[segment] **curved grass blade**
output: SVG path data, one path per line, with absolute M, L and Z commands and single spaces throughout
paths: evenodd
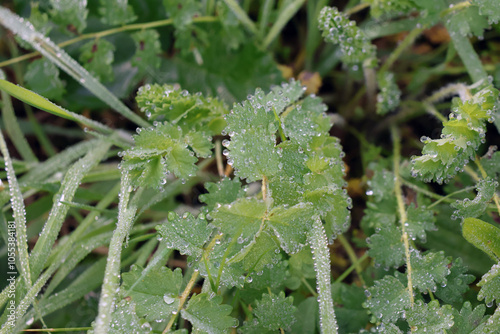
M 99 163 L 111 146 L 110 142 L 104 141 L 100 141 L 96 143 L 95 148 L 90 151 L 70 168 L 66 174 L 59 191 L 55 196 L 54 204 L 44 227 L 37 242 L 30 255 L 30 260 L 31 270 L 33 277 L 37 277 L 42 270 L 50 253 L 52 247 L 68 211 L 69 207 L 61 203 L 61 201 L 72 201 L 76 191 L 83 177 L 95 166 Z
M 0 150 L 5 160 L 5 168 L 7 172 L 7 176 L 8 180 L 15 226 L 16 240 L 19 264 L 20 264 L 20 275 L 24 278 L 25 288 L 31 287 L 32 283 L 30 272 L 30 266 L 28 254 L 28 248 L 26 226 L 26 215 L 23 197 L 20 189 L 17 180 L 8 149 L 2 133 L 0 131 Z M 15 269 L 9 267 L 8 271 L 15 271 Z
M 30 105 L 58 116 L 81 123 L 86 126 L 108 134 L 114 131 L 105 125 L 64 109 L 41 96 L 27 89 L 9 82 L 3 79 L 0 79 L 0 89 L 12 96 Z
M 143 127 L 147 127 L 151 125 L 139 116 L 134 113 L 103 85 L 77 62 L 48 38 L 36 31 L 32 24 L 28 21 L 22 18 L 5 8 L 0 6 L 0 24 L 8 28 L 59 67 L 71 76 L 91 92 L 105 103 L 130 120 Z
M 137 205 L 133 204 L 129 205 L 131 182 L 131 177 L 127 171 L 123 171 L 122 175 L 118 218 L 117 227 L 113 234 L 110 244 L 104 279 L 101 292 L 101 297 L 99 302 L 98 313 L 95 323 L 94 334 L 107 334 L 109 331 L 116 293 L 120 283 L 120 270 L 121 254 L 124 241 L 127 237 L 137 209 Z

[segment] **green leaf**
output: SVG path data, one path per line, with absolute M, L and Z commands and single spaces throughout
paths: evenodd
M 278 239 L 283 250 L 290 254 L 300 251 L 306 242 L 308 232 L 314 220 L 311 214 L 312 205 L 308 203 L 300 203 L 292 207 L 288 207 L 282 206 L 274 208 L 267 217 L 269 225 Z
M 199 196 L 199 200 L 207 205 L 207 210 L 210 211 L 214 209 L 218 204 L 229 204 L 235 201 L 239 198 L 244 196 L 245 191 L 242 187 L 241 181 L 237 178 L 232 179 L 228 178 L 225 178 L 220 181 L 216 183 L 210 182 L 205 183 L 205 187 L 208 192 L 207 194 L 202 194 Z
M 256 301 L 256 307 L 253 311 L 257 321 L 250 325 L 253 331 L 259 330 L 264 333 L 268 331 L 288 330 L 290 327 L 296 320 L 294 315 L 296 308 L 293 304 L 293 297 L 286 297 L 283 291 L 277 295 L 271 294 L 263 294 L 261 300 Z M 245 333 L 245 325 L 242 329 Z
M 247 243 L 253 240 L 261 228 L 267 209 L 266 204 L 262 201 L 252 198 L 244 198 L 237 200 L 231 204 L 223 205 L 217 208 L 210 214 L 213 220 L 212 224 L 219 228 L 221 232 L 234 238 L 241 238 L 240 244 Z
M 334 283 L 332 286 L 332 297 L 336 305 L 338 305 L 335 310 L 336 317 L 340 328 L 347 333 L 357 333 L 369 323 L 370 317 L 362 305 L 366 298 L 365 292 L 363 287 L 359 287 L 355 285 L 350 285 L 343 283 Z
M 455 309 L 452 310 L 454 323 L 453 327 L 449 329 L 447 333 L 452 334 L 470 334 L 480 323 L 484 322 L 486 318 L 485 315 L 486 308 L 484 304 L 478 304 L 473 310 L 470 302 L 466 301 L 459 312 Z
M 386 324 L 383 323 L 378 326 L 373 328 L 372 327 L 370 331 L 364 330 L 362 330 L 358 333 L 363 334 L 368 334 L 366 333 L 375 334 L 403 334 L 403 330 L 402 332 L 395 324 L 390 323 Z
M 195 92 L 200 92 L 208 96 L 216 96 L 228 103 L 234 103 L 244 100 L 247 96 L 255 91 L 255 87 L 266 89 L 273 85 L 278 85 L 282 79 L 282 75 L 270 54 L 259 49 L 251 39 L 246 39 L 244 44 L 235 49 L 227 49 L 225 42 L 220 35 L 220 31 L 215 29 L 209 33 L 206 47 L 199 49 L 199 58 L 195 57 L 192 51 L 188 54 L 181 54 L 162 64 L 161 72 L 166 74 L 169 82 L 177 82 L 185 89 Z M 202 64 L 198 60 L 202 58 Z
M 482 287 L 478 295 L 478 300 L 483 300 L 490 306 L 495 299 L 498 303 L 500 300 L 500 264 L 496 264 L 492 266 L 489 272 L 484 275 L 483 276 L 477 286 Z
M 468 199 L 464 199 L 463 201 L 457 200 L 456 203 L 451 204 L 451 206 L 457 209 L 454 213 L 454 217 L 466 218 L 470 217 L 475 218 L 480 216 L 483 214 L 494 195 L 499 183 L 493 179 L 488 177 L 488 178 L 479 180 L 476 185 L 476 189 L 477 193 L 476 197 L 472 200 Z
M 259 180 L 264 176 L 270 177 L 277 173 L 282 166 L 279 162 L 279 152 L 276 146 L 276 135 L 280 125 L 278 117 L 288 105 L 298 100 L 303 93 L 303 89 L 299 82 L 291 81 L 273 89 L 269 94 L 265 95 L 261 89 L 257 89 L 254 94 L 241 104 L 235 104 L 232 111 L 226 116 L 227 126 L 226 130 L 232 139 L 224 145 L 230 150 L 225 153 L 229 159 L 228 163 L 232 164 L 236 171 L 236 175 L 251 181 Z
M 135 146 L 123 153 L 123 161 L 120 167 L 130 170 L 135 185 L 158 187 L 166 183 L 167 174 L 171 172 L 180 178 L 188 178 L 192 176 L 196 173 L 197 169 L 196 163 L 197 159 L 189 148 L 182 131 L 179 127 L 175 127 L 167 122 L 165 122 L 146 129 L 139 129 L 139 134 L 134 136 Z
M 399 16 L 403 15 L 408 14 L 414 10 L 416 6 L 415 2 L 411 0 L 401 0 L 397 1 L 385 0 L 365 0 L 365 2 L 370 4 L 370 12 L 373 17 L 377 18 L 384 17 Z
M 165 8 L 168 17 L 173 19 L 173 23 L 176 29 L 182 30 L 186 29 L 191 25 L 193 17 L 201 14 L 201 10 L 202 4 L 194 0 L 163 0 L 163 4 Z
M 394 78 L 394 74 L 390 72 L 382 72 L 377 75 L 377 81 L 380 92 L 377 96 L 377 100 L 376 111 L 378 115 L 384 115 L 389 112 L 395 110 L 399 106 L 400 102 L 401 92 Z
M 387 275 L 382 280 L 375 281 L 374 286 L 368 288 L 366 294 L 369 298 L 363 305 L 364 307 L 369 309 L 373 316 L 371 321 L 376 322 L 380 321 L 384 323 L 394 322 L 399 319 L 410 306 L 410 296 L 404 285 L 395 277 Z
M 465 37 L 474 36 L 482 37 L 484 30 L 488 28 L 488 23 L 485 17 L 481 15 L 478 7 L 474 6 L 470 6 L 460 10 L 451 14 L 447 18 L 447 27 L 452 34 L 457 33 Z
M 80 33 L 85 29 L 86 25 L 86 20 L 88 12 L 87 7 L 87 0 L 49 0 L 52 8 L 50 12 L 53 21 L 58 24 L 71 31 L 68 27 L 72 27 Z
M 428 290 L 435 292 L 437 288 L 436 283 L 441 284 L 446 284 L 446 276 L 450 274 L 450 271 L 448 267 L 450 260 L 444 257 L 443 251 L 438 253 L 430 252 L 422 256 L 419 252 L 414 250 L 411 255 L 412 279 L 413 286 L 422 292 L 428 292 Z
M 288 261 L 282 259 L 281 255 L 277 254 L 273 252 L 274 259 L 276 263 L 271 262 L 267 265 L 260 269 L 255 268 L 251 276 L 247 277 L 247 286 L 254 289 L 261 290 L 269 288 L 274 291 L 283 287 L 285 283 L 289 276 Z
M 243 250 L 243 253 L 247 244 L 237 244 L 237 238 L 233 238 L 229 235 L 224 235 L 215 245 L 209 254 L 207 261 L 200 261 L 191 257 L 187 260 L 193 263 L 200 272 L 201 275 L 206 278 L 212 277 L 213 280 L 219 279 L 222 286 L 243 288 L 246 278 L 248 282 L 248 277 L 245 276 L 245 270 L 242 261 L 228 263 L 228 257 Z
M 135 43 L 136 47 L 136 51 L 131 61 L 133 66 L 135 66 L 142 72 L 148 73 L 152 71 L 154 72 L 159 68 L 161 60 L 159 55 L 162 51 L 158 32 L 155 30 L 149 29 L 151 30 L 143 30 L 135 33 L 131 35 L 131 36 Z
M 128 302 L 125 300 L 121 300 L 118 304 L 113 312 L 109 332 L 107 333 L 114 334 L 130 333 L 139 334 L 146 334 L 151 333 L 151 325 L 144 321 L 139 318 L 136 313 L 136 306 L 134 302 Z M 89 330 L 87 334 L 93 334 L 96 332 L 93 330 Z
M 158 120 L 166 120 L 181 127 L 185 131 L 196 131 L 201 134 L 206 133 L 210 135 L 219 135 L 225 125 L 222 115 L 228 113 L 226 106 L 219 100 L 215 98 L 206 98 L 199 93 L 195 94 L 191 94 L 177 86 L 152 84 L 148 84 L 139 88 L 136 98 L 137 103 L 140 109 L 149 119 Z
M 309 297 L 303 301 L 298 305 L 295 313 L 295 317 L 297 321 L 292 325 L 291 330 L 292 333 L 311 334 L 317 333 L 317 323 L 319 323 L 319 312 L 317 299 L 313 297 Z M 338 312 L 338 309 L 335 311 Z
M 500 260 L 500 230 L 498 227 L 475 218 L 467 218 L 463 220 L 462 231 L 464 238 L 469 242 L 490 256 L 493 260 L 497 261 Z
M 60 100 L 65 92 L 64 85 L 59 76 L 59 69 L 51 62 L 45 58 L 41 58 L 30 63 L 24 76 L 24 79 L 28 88 L 48 99 L 53 99 Z
M 288 138 L 302 147 L 306 147 L 314 138 L 320 135 L 327 135 L 331 127 L 331 123 L 328 117 L 325 113 L 327 109 L 326 105 L 322 103 L 320 98 L 308 96 L 293 107 L 282 114 L 282 123 L 284 126 L 284 133 Z
M 434 212 L 430 210 L 425 207 L 415 207 L 415 205 L 410 205 L 407 209 L 407 215 L 408 219 L 407 222 L 406 231 L 411 239 L 414 240 L 418 238 L 424 242 L 426 241 L 426 231 L 432 231 L 436 230 Z
M 81 55 L 80 53 L 79 61 L 84 65 L 82 66 L 102 82 L 113 81 L 114 78 L 112 65 L 114 58 L 114 53 L 115 48 L 113 44 L 104 39 L 97 39 L 99 40 L 89 42 L 83 45 L 80 49 Z
M 463 299 L 462 295 L 469 290 L 469 286 L 468 285 L 473 282 L 475 278 L 473 275 L 467 274 L 467 267 L 463 263 L 462 258 L 458 258 L 453 261 L 452 265 L 450 268 L 450 274 L 446 277 L 447 281 L 445 286 L 441 285 L 437 287 L 435 294 L 440 299 L 449 304 L 458 303 L 462 303 Z
M 457 97 L 452 100 L 452 112 L 450 115 L 450 120 L 443 123 L 444 127 L 442 132 L 441 139 L 432 140 L 426 137 L 422 137 L 421 141 L 425 143 L 422 153 L 423 155 L 419 157 L 412 157 L 413 166 L 412 171 L 413 176 L 418 176 L 425 181 L 435 180 L 439 183 L 449 180 L 456 175 L 458 171 L 462 170 L 469 160 L 475 157 L 477 149 L 482 142 L 486 130 L 485 121 L 491 118 L 491 113 L 498 98 L 498 90 L 490 86 L 483 89 L 475 94 L 467 100 L 463 101 Z
M 98 10 L 101 16 L 101 20 L 106 24 L 111 25 L 123 25 L 133 21 L 137 18 L 134 13 L 133 8 L 128 4 L 128 0 L 99 0 L 100 6 Z
M 290 256 L 289 261 L 289 265 L 290 271 L 292 276 L 297 277 L 299 281 L 303 278 L 312 279 L 310 278 L 315 278 L 314 262 L 312 258 L 312 253 L 310 247 L 306 246 L 300 251 Z
M 177 311 L 179 304 L 179 294 L 183 279 L 182 272 L 178 267 L 174 272 L 166 267 L 158 267 L 148 272 L 146 276 L 141 279 L 142 267 L 133 265 L 130 271 L 122 274 L 123 282 L 122 286 L 135 304 L 137 313 L 140 317 L 144 317 L 149 321 L 158 321 L 166 319 L 171 315 L 173 311 Z
M 472 3 L 477 5 L 479 8 L 479 13 L 488 17 L 488 20 L 490 24 L 497 24 L 500 19 L 500 4 L 498 1 L 494 0 L 473 0 Z
M 252 182 L 261 179 L 265 176 L 272 176 L 279 172 L 279 159 L 278 152 L 276 148 L 276 139 L 275 132 L 277 128 L 260 125 L 246 130 L 240 133 L 230 130 L 229 135 L 233 134 L 231 140 L 228 144 L 229 151 L 224 150 L 224 155 L 228 156 L 228 164 L 232 165 L 235 170 L 235 175 L 241 178 L 247 179 L 247 182 Z M 226 120 L 228 124 L 232 121 L 228 118 Z M 273 125 L 273 123 L 268 124 Z
M 369 240 L 367 240 L 370 247 L 369 256 L 374 257 L 376 262 L 381 264 L 385 267 L 400 267 L 405 261 L 405 252 L 401 230 L 396 226 L 391 224 L 380 229 L 377 233 L 370 236 Z
M 229 329 L 238 325 L 238 320 L 231 317 L 228 315 L 231 313 L 232 307 L 223 303 L 221 306 L 222 296 L 217 296 L 210 299 L 206 293 L 203 293 L 193 296 L 190 300 L 186 309 L 181 310 L 182 317 L 190 322 L 196 330 L 197 329 L 202 330 L 211 334 L 229 333 Z
M 356 26 L 355 21 L 350 21 L 345 14 L 340 12 L 336 7 L 324 7 L 319 14 L 319 28 L 322 32 L 322 36 L 327 41 L 334 44 L 339 44 L 343 62 L 347 64 L 357 64 L 362 63 L 367 60 L 375 58 L 375 46 L 371 44 L 365 34 Z
M 241 251 L 229 261 L 230 263 L 240 261 L 242 261 L 243 267 L 247 272 L 255 272 L 262 273 L 262 270 L 267 267 L 273 268 L 275 264 L 279 262 L 281 259 L 279 244 L 268 231 L 260 233 L 255 239 L 255 242 L 250 245 L 243 251 Z
M 371 191 L 368 192 L 369 196 L 373 196 L 374 199 L 377 203 L 385 199 L 390 199 L 394 197 L 394 173 L 386 170 L 379 164 L 373 168 L 374 173 L 372 177 L 368 182 L 368 187 L 369 185 Z
M 156 227 L 157 230 L 161 236 L 161 238 L 165 243 L 166 247 L 178 250 L 182 254 L 187 254 L 198 258 L 203 252 L 203 247 L 208 240 L 213 230 L 208 225 L 204 214 L 201 214 L 196 217 L 189 213 L 185 213 L 182 217 L 173 212 L 169 212 L 167 221 Z
M 42 13 L 39 8 L 40 3 L 36 2 L 32 2 L 31 5 L 31 10 L 29 20 L 30 23 L 32 23 L 36 30 L 40 32 L 40 33 L 44 35 L 48 35 L 52 28 L 50 24 L 49 23 L 49 19 L 47 13 Z M 23 40 L 23 43 L 28 44 L 24 42 Z
M 417 301 L 413 307 L 407 310 L 407 319 L 408 323 L 412 328 L 412 332 L 417 334 L 426 333 L 445 334 L 453 325 L 453 320 L 452 309 L 450 305 L 445 305 L 440 307 L 438 301 L 432 301 L 428 304 L 426 304 L 421 301 Z
M 500 152 L 496 152 L 492 154 L 494 155 L 488 156 L 486 157 L 481 159 L 481 164 L 489 177 L 495 179 L 500 176 L 500 169 L 499 171 L 498 167 L 500 164 Z

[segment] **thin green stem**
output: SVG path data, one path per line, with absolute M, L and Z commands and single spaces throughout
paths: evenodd
M 349 16 L 354 14 L 369 7 L 370 5 L 370 3 L 366 2 L 362 3 L 361 3 L 345 11 L 344 13 Z
M 447 122 L 448 120 L 445 116 L 440 113 L 435 107 L 435 106 L 429 103 L 423 103 L 424 107 L 427 112 L 435 117 L 442 123 Z
M 276 0 L 265 0 L 264 3 L 261 8 L 259 19 L 259 32 L 260 36 L 263 36 L 267 28 L 272 8 L 274 7 L 275 1 Z
M 316 291 L 314 289 L 307 281 L 305 278 L 305 277 L 302 276 L 301 279 L 301 281 L 311 293 L 314 297 L 317 297 L 318 295 Z
M 390 55 L 386 61 L 380 69 L 379 72 L 383 72 L 388 70 L 400 56 L 404 50 L 408 48 L 416 39 L 422 32 L 425 29 L 422 27 L 419 28 L 415 28 L 409 32 L 409 33 L 405 38 Z
M 24 329 L 23 332 L 39 332 L 41 331 L 50 333 L 63 332 L 76 332 L 87 331 L 92 329 L 92 327 L 77 327 L 73 328 L 44 328 L 43 330 L 37 329 Z
M 440 15 L 442 18 L 451 13 L 455 11 L 461 10 L 465 8 L 470 7 L 472 4 L 470 0 L 467 0 L 456 4 L 450 5 L 450 7 L 444 10 L 440 13 Z
M 350 267 L 341 274 L 335 281 L 335 283 L 339 283 L 341 282 L 353 271 L 364 261 L 369 257 L 368 252 L 365 252 L 360 258 L 355 261 L 357 262 L 352 263 Z
M 175 321 L 177 317 L 177 315 L 181 310 L 185 303 L 193 287 L 197 280 L 199 275 L 199 271 L 195 270 L 182 294 L 181 295 L 177 312 L 174 313 L 170 319 L 162 334 L 166 334 L 171 328 Z
M 258 31 L 254 22 L 250 19 L 246 12 L 243 10 L 235 0 L 223 0 L 226 4 L 240 21 L 244 27 L 252 33 L 257 35 Z
M 356 264 L 355 268 L 358 275 L 363 284 L 364 284 L 363 280 L 361 276 L 362 271 L 361 264 L 358 260 L 357 256 L 354 250 L 346 238 L 341 234 L 339 234 L 337 238 L 341 243 L 347 253 L 350 260 L 352 264 Z
M 263 43 L 263 49 L 267 49 L 269 46 L 282 30 L 289 21 L 296 13 L 305 2 L 305 0 L 294 0 L 293 2 L 289 3 L 287 7 L 280 11 L 277 19 L 266 36 Z M 225 0 L 226 2 L 229 0 Z
M 407 217 L 402 191 L 402 185 L 400 173 L 400 157 L 401 145 L 400 141 L 401 139 L 397 128 L 393 125 L 391 128 L 391 132 L 393 143 L 393 169 L 395 177 L 394 185 L 394 189 L 397 200 L 399 214 L 403 241 L 404 243 L 407 267 L 408 289 L 410 296 L 410 302 L 413 307 L 414 302 L 411 259 L 409 239 L 406 229 Z

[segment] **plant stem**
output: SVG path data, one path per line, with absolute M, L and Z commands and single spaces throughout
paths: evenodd
M 341 234 L 339 234 L 337 238 L 341 243 L 347 253 L 352 265 L 355 265 L 355 268 L 358 275 L 363 284 L 364 284 L 361 274 L 362 272 L 361 263 L 358 259 L 354 250 L 346 238 Z
M 59 332 L 76 332 L 87 331 L 92 329 L 92 327 L 78 327 L 74 328 L 44 328 L 43 330 L 37 329 L 24 329 L 23 332 L 40 332 L 40 331 L 52 333 Z
M 352 263 L 350 267 L 341 274 L 335 281 L 335 283 L 339 283 L 343 281 L 347 276 L 361 264 L 364 260 L 368 258 L 368 252 L 365 252 L 356 262 Z
M 250 19 L 246 12 L 243 10 L 235 0 L 223 0 L 226 4 L 240 21 L 244 27 L 252 33 L 257 35 L 258 31 L 254 22 Z
M 327 243 L 327 237 L 320 218 L 316 217 L 314 222 L 308 235 L 308 241 L 311 247 L 313 254 L 314 265 L 316 273 L 317 288 L 320 318 L 320 322 L 321 332 L 325 334 L 338 334 L 338 328 L 334 311 L 331 290 L 331 274 L 330 255 Z
M 185 303 L 199 275 L 199 271 L 195 270 L 181 296 L 177 312 L 173 314 L 164 330 L 161 334 L 166 334 L 170 329 L 175 321 L 176 318 L 178 314 L 181 310 Z
M 379 70 L 379 74 L 381 72 L 387 71 L 399 57 L 404 50 L 410 46 L 421 33 L 424 29 L 423 27 L 419 28 L 417 27 L 410 31 L 408 35 L 405 38 L 390 55 L 386 61 L 383 65 Z
M 296 13 L 305 2 L 305 0 L 295 0 L 287 6 L 287 7 L 280 11 L 279 15 L 276 21 L 271 28 L 269 32 L 265 38 L 263 44 L 263 48 L 266 50 L 276 37 L 281 31 L 288 22 Z M 228 0 L 224 0 L 227 2 Z
M 395 193 L 397 200 L 399 214 L 402 232 L 402 236 L 404 244 L 407 267 L 408 289 L 410 296 L 410 302 L 413 307 L 414 301 L 412 280 L 412 276 L 411 258 L 409 241 L 406 229 L 407 218 L 402 191 L 402 184 L 399 170 L 400 166 L 400 154 L 401 146 L 399 133 L 397 128 L 393 125 L 391 128 L 391 133 L 394 147 L 393 152 L 393 169 L 395 177 L 394 186 Z
M 355 6 L 345 11 L 344 13 L 349 16 L 367 8 L 370 6 L 370 3 L 366 2 L 367 3 L 362 3 Z
M 424 103 L 425 110 L 430 114 L 437 118 L 441 123 L 447 122 L 449 120 L 444 116 L 437 110 L 435 106 L 429 103 Z

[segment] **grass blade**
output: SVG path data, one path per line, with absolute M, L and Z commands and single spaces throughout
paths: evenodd
M 304 4 L 305 0 L 296 0 L 286 6 L 287 7 L 280 11 L 279 15 L 276 21 L 271 28 L 265 39 L 263 43 L 263 46 L 266 50 L 273 41 L 279 34 L 284 27 L 300 8 Z
M 52 62 L 79 82 L 86 88 L 105 103 L 130 120 L 143 127 L 147 127 L 151 125 L 139 116 L 135 114 L 127 107 L 113 94 L 76 61 L 49 39 L 35 30 L 32 24 L 5 8 L 0 6 L 0 24 L 11 30 Z
M 2 102 L 2 117 L 4 124 L 5 129 L 17 150 L 24 160 L 28 162 L 39 162 L 28 143 L 17 121 L 12 104 L 10 97 L 3 90 L 1 94 Z M 5 79 L 5 73 L 0 69 L 0 79 Z
M 473 82 L 478 82 L 482 80 L 486 80 L 488 76 L 487 72 L 486 72 L 478 55 L 474 49 L 469 39 L 458 32 L 453 31 L 453 30 L 448 24 L 447 27 L 448 31 L 454 46 Z
M 127 237 L 137 209 L 137 205 L 128 205 L 130 196 L 131 180 L 129 173 L 123 170 L 121 185 L 117 227 L 112 237 L 110 244 L 105 274 L 102 287 L 98 315 L 95 322 L 94 334 L 104 334 L 108 333 L 112 314 L 114 308 L 116 292 L 120 283 L 120 269 L 121 253 L 124 241 Z
M 108 134 L 114 131 L 107 126 L 96 121 L 91 120 L 83 116 L 64 109 L 41 96 L 27 89 L 9 82 L 3 79 L 0 79 L 0 89 L 5 92 L 14 97 L 30 105 L 53 114 L 82 124 L 86 126 Z
M 20 274 L 24 279 L 25 287 L 27 288 L 31 287 L 32 283 L 30 272 L 30 266 L 28 254 L 28 248 L 26 226 L 26 215 L 23 196 L 19 187 L 8 149 L 2 133 L 0 131 L 0 150 L 5 160 L 5 168 L 7 172 L 14 220 L 16 237 L 16 241 L 18 256 L 20 267 Z M 9 266 L 7 271 L 16 271 L 15 268 L 11 268 Z
M 35 246 L 32 251 L 30 257 L 30 263 L 33 276 L 37 277 L 43 268 L 49 255 L 53 244 L 56 239 L 63 222 L 69 209 L 70 208 L 59 201 L 72 201 L 76 191 L 83 177 L 95 166 L 99 163 L 111 146 L 109 142 L 103 141 L 99 141 L 93 150 L 89 151 L 86 155 L 74 164 L 67 172 L 59 190 L 55 197 L 55 201 L 46 223 Z

